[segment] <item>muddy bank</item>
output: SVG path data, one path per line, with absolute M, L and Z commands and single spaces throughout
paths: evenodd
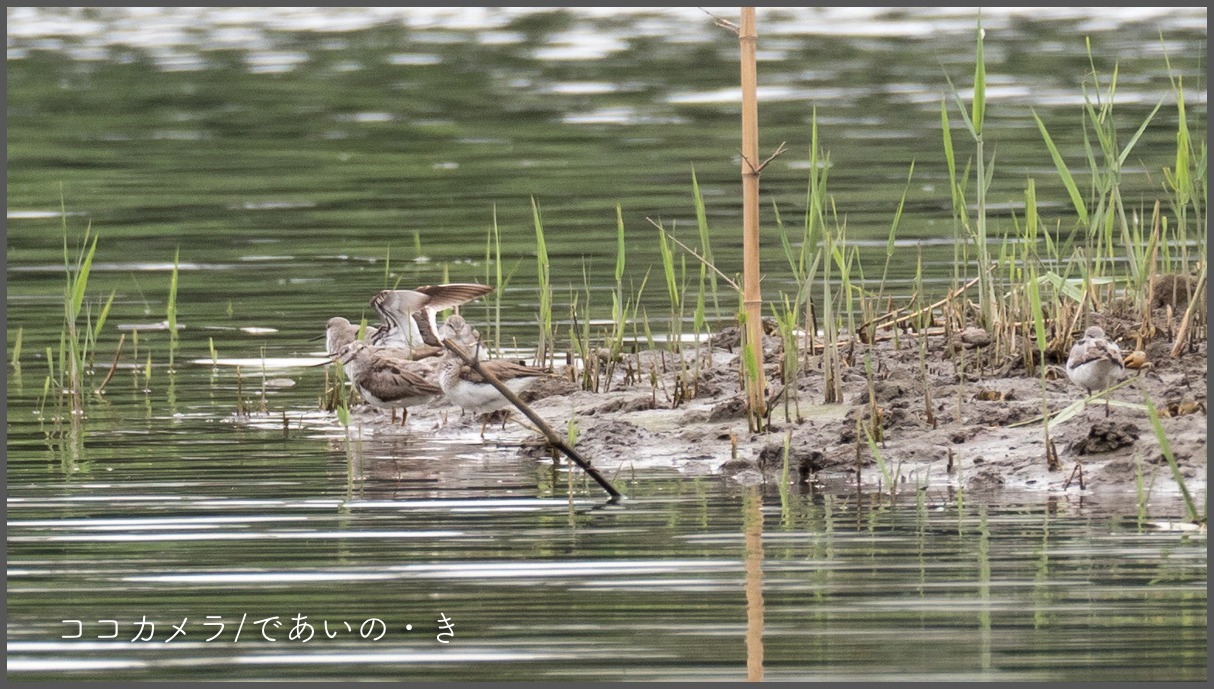
M 1206 484 L 1206 344 L 1172 359 L 1162 338 L 1146 346 L 1151 368 L 1125 372 L 1134 381 L 1113 392 L 1107 419 L 1103 401 L 1094 402 L 1067 420 L 1050 424 L 1053 458 L 1048 455 L 1042 424 L 1042 380 L 1013 361 L 991 361 L 982 350 L 929 335 L 924 356 L 918 336 L 903 335 L 850 349 L 841 374 L 842 403 L 823 405 L 824 381 L 821 355 L 804 357 L 807 366 L 774 405 L 768 433 L 750 433 L 747 425 L 736 343 L 724 332 L 709 344 L 684 348 L 681 380 L 678 354 L 651 351 L 626 354 L 600 392 L 585 391 L 569 380 L 577 372 L 558 367 L 558 377 L 524 396 L 560 435 L 568 434 L 572 420 L 577 449 L 609 477 L 619 470 L 670 467 L 695 475 L 717 474 L 737 483 L 770 483 L 781 480 L 788 438 L 788 481 L 827 485 L 887 485 L 890 476 L 902 486 L 959 487 L 974 495 L 1016 492 L 1118 493 L 1134 500 L 1139 479 L 1152 496 L 1175 496 L 1179 491 L 1142 403 L 1144 390 L 1164 416 L 1162 424 L 1189 491 L 1204 505 Z M 408 430 L 388 426 L 386 415 L 362 410 L 357 414 L 366 433 L 434 435 L 480 442 L 482 423 L 441 400 L 411 410 Z M 1060 362 L 1050 360 L 1044 394 L 1053 415 L 1085 395 L 1067 379 Z M 516 444 L 538 458 L 550 455 L 533 434 L 516 423 L 486 425 L 485 440 Z M 775 393 L 780 387 L 780 343 L 773 338 L 766 356 L 768 379 Z

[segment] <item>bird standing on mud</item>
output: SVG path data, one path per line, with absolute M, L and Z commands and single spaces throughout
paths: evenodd
M 1098 326 L 1091 326 L 1085 332 L 1083 338 L 1072 347 L 1066 365 L 1066 371 L 1070 380 L 1086 390 L 1090 396 L 1094 391 L 1106 389 L 1118 378 L 1124 369 L 1121 351 L 1117 344 L 1108 340 L 1102 328 Z M 1106 418 L 1109 414 L 1109 402 L 1106 398 Z
M 366 401 L 374 407 L 391 410 L 393 422 L 396 408 L 402 409 L 401 426 L 405 425 L 408 417 L 407 408 L 430 400 L 442 394 L 441 388 L 427 380 L 417 368 L 418 364 L 402 357 L 394 356 L 391 349 L 370 346 L 358 339 L 340 347 L 335 358 L 343 363 L 353 386 Z
M 510 408 L 511 403 L 495 386 L 455 354 L 449 351 L 443 356 L 438 375 L 439 384 L 446 398 L 466 411 L 476 414 L 486 414 L 493 411 Z M 489 360 L 479 362 L 481 368 L 492 375 L 513 392 L 517 394 L 550 374 L 542 369 L 504 360 Z M 443 340 L 450 339 L 461 346 L 479 348 L 479 342 L 476 333 L 460 315 L 451 315 L 441 328 Z M 468 352 L 479 357 L 479 351 Z

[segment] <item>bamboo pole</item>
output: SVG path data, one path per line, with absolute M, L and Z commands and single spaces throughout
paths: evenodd
M 766 415 L 765 377 L 763 372 L 762 325 L 762 303 L 760 286 L 759 221 L 759 178 L 761 167 L 758 144 L 758 123 L 756 85 L 756 48 L 755 7 L 742 7 L 739 32 L 742 100 L 742 160 L 741 165 L 743 201 L 743 303 L 746 322 L 746 354 L 750 359 L 744 367 L 747 388 L 748 408 L 752 425 L 758 426 Z

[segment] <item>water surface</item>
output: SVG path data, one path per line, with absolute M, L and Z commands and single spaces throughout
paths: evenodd
M 296 9 L 8 9 L 7 359 L 20 340 L 22 355 L 7 371 L 8 675 L 18 679 L 743 679 L 761 667 L 767 679 L 1198 680 L 1206 677 L 1206 535 L 1180 522 L 1181 505 L 1156 493 L 1141 513 L 1132 497 L 1074 493 L 985 499 L 955 494 L 944 477 L 892 499 L 836 487 L 746 489 L 704 467 L 695 473 L 619 457 L 599 459 L 628 499 L 611 505 L 581 476 L 480 436 L 435 440 L 423 433 L 350 435 L 318 405 L 324 378 L 313 338 L 330 315 L 371 316 L 366 300 L 383 287 L 506 278 L 499 313 L 477 304 L 464 314 L 507 347 L 535 347 L 537 301 L 533 198 L 545 226 L 560 337 L 567 340 L 568 303 L 609 318 L 618 205 L 627 237 L 626 289 L 638 296 L 660 339 L 669 312 L 651 217 L 697 248 L 691 171 L 703 190 L 715 258 L 727 275 L 740 270 L 736 40 L 699 11 Z M 968 98 L 977 14 L 968 9 L 766 9 L 759 14 L 762 148 L 789 147 L 763 174 L 765 298 L 774 304 L 794 284 L 779 242 L 775 208 L 797 242 L 805 206 L 810 128 L 816 115 L 839 214 L 871 280 L 881 273 L 891 219 L 905 190 L 907 200 L 888 274 L 890 287 L 907 292 L 921 253 L 928 289 L 945 290 L 954 275 L 954 234 L 939 125 L 942 101 L 961 130 L 948 79 Z M 1160 100 L 1165 102 L 1127 162 L 1125 201 L 1141 217 L 1150 211 L 1173 155 L 1177 117 L 1170 78 L 1183 78 L 1190 119 L 1205 129 L 1206 10 L 1200 8 L 987 10 L 983 17 L 990 84 L 987 147 L 996 156 L 992 220 L 997 236 L 1014 232 L 1027 179 L 1034 178 L 1049 231 L 1067 237 L 1074 218 L 1031 114 L 1039 114 L 1074 165 L 1083 158 L 1082 108 L 1093 65 L 1105 80 L 1117 69 L 1117 128 L 1128 139 Z M 62 321 L 64 222 L 72 255 L 86 226 L 101 235 L 85 301 L 91 318 L 115 294 L 88 387 L 98 387 L 125 335 L 114 377 L 76 423 L 54 402 Z M 179 345 L 170 362 L 166 301 L 177 256 Z M 501 236 L 501 261 L 485 247 L 495 221 Z M 440 643 L 440 618 L 452 621 L 454 636 Z

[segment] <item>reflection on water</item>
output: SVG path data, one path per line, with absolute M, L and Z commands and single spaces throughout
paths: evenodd
M 211 678 L 359 677 L 389 679 L 411 666 L 410 676 L 440 679 L 560 679 L 582 674 L 604 679 L 880 678 L 947 679 L 1200 679 L 1205 673 L 1205 538 L 1139 528 L 1081 508 L 1049 512 L 1036 505 L 956 507 L 942 495 L 866 510 L 829 495 L 793 495 L 782 505 L 773 495 L 739 494 L 718 480 L 692 481 L 651 477 L 629 488 L 636 496 L 621 505 L 540 496 L 433 498 L 425 485 L 402 483 L 393 499 L 271 498 L 280 488 L 272 481 L 190 488 L 92 485 L 89 506 L 70 496 L 13 497 L 9 506 L 9 671 L 20 678 L 85 676 L 104 670 L 106 678 L 189 678 L 204 668 Z M 300 615 L 335 638 L 288 639 Z M 387 633 L 376 642 L 354 632 L 369 619 L 383 620 Z M 152 641 L 132 642 L 144 617 L 157 625 Z M 437 641 L 439 616 L 455 621 L 449 645 Z M 277 616 L 284 626 L 267 628 L 268 642 L 254 622 Z M 169 641 L 174 626 L 185 626 L 185 636 Z
M 489 439 L 347 430 L 318 404 L 325 376 L 314 338 L 331 315 L 375 321 L 367 300 L 383 287 L 507 279 L 503 289 L 463 313 L 520 357 L 534 347 L 538 304 L 532 196 L 542 211 L 562 339 L 574 299 L 594 329 L 611 324 L 617 203 L 628 240 L 624 290 L 635 295 L 662 343 L 669 314 L 651 217 L 698 247 L 690 172 L 702 188 L 717 265 L 728 275 L 738 270 L 737 41 L 696 9 L 559 11 L 518 8 L 8 8 L 8 350 L 23 349 L 7 378 L 9 677 L 19 679 L 637 679 L 1195 680 L 1206 678 L 1206 532 L 1177 522 L 1181 506 L 1154 498 L 1143 518 L 1132 502 L 1097 494 L 1012 497 L 986 505 L 937 485 L 890 500 L 841 490 L 746 491 L 686 457 L 664 468 L 612 457 L 613 480 L 629 499 L 607 505 L 579 473 Z M 763 146 L 791 149 L 763 173 L 766 298 L 792 287 L 772 208 L 794 229 L 805 206 L 810 123 L 815 115 L 831 158 L 830 185 L 861 260 L 884 264 L 891 218 L 906 191 L 888 289 L 909 288 L 921 250 L 925 286 L 943 292 L 953 279 L 953 231 L 939 128 L 948 82 L 969 83 L 976 15 L 972 9 L 770 8 L 759 14 Z M 1040 209 L 1065 236 L 1068 202 L 1030 115 L 1040 113 L 1068 157 L 1084 155 L 1078 120 L 1088 70 L 1119 74 L 1116 118 L 1129 136 L 1162 98 L 1166 104 L 1140 138 L 1122 194 L 1139 212 L 1152 204 L 1177 133 L 1169 76 L 1183 76 L 1194 132 L 1205 125 L 1205 8 L 984 9 L 991 88 L 987 143 L 997 151 L 991 221 L 1001 234 L 1015 223 L 1026 177 L 1036 178 Z M 100 236 L 85 306 L 91 320 L 114 293 L 93 366 L 104 376 L 120 333 L 127 338 L 112 379 L 75 423 L 54 401 L 63 293 L 63 204 L 71 242 L 89 224 Z M 177 250 L 179 349 L 170 360 L 166 296 Z M 733 319 L 731 297 L 722 294 L 719 319 Z

